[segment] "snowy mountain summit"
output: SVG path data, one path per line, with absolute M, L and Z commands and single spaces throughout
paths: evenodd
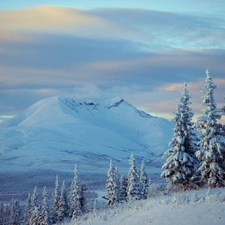
M 1 167 L 5 170 L 10 170 L 14 167 L 18 169 L 53 169 L 65 171 L 72 168 L 76 162 L 83 170 L 88 172 L 100 168 L 107 168 L 110 159 L 115 160 L 119 165 L 127 164 L 127 160 L 132 151 L 139 159 L 145 159 L 146 163 L 156 162 L 167 149 L 172 136 L 172 132 L 173 125 L 165 119 L 154 117 L 144 112 L 137 109 L 121 98 L 117 98 L 107 99 L 103 101 L 79 101 L 59 96 L 39 101 L 30 107 L 21 114 L 6 122 L 1 124 L 0 131 L 0 139 L 1 143 L 0 156 L 0 161 Z

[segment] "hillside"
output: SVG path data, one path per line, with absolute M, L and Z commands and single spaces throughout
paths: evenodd
M 127 159 L 133 151 L 139 161 L 145 159 L 147 166 L 154 168 L 161 168 L 161 156 L 168 147 L 168 143 L 171 139 L 173 125 L 165 119 L 154 117 L 146 113 L 135 108 L 124 100 L 120 98 L 107 99 L 103 101 L 78 101 L 59 96 L 50 98 L 41 100 L 30 107 L 21 114 L 6 122 L 1 124 L 0 131 L 0 139 L 1 143 L 0 156 L 1 172 L 14 170 L 23 171 L 40 169 L 44 170 L 53 169 L 63 171 L 72 171 L 75 163 L 79 165 L 80 170 L 87 172 L 105 173 L 108 167 L 109 160 L 112 159 L 117 163 L 119 168 L 127 167 Z
M 148 224 L 157 225 L 194 225 L 198 224 L 203 225 L 213 225 L 211 224 L 221 225 L 225 225 L 225 193 L 223 188 L 219 188 L 208 191 L 210 189 L 195 190 L 161 196 L 151 197 L 146 200 L 130 202 L 121 205 L 112 209 L 103 209 L 87 214 L 75 221 L 64 224 L 67 225 L 77 224 L 84 225 L 112 225 L 116 224 L 129 225 L 144 225 Z

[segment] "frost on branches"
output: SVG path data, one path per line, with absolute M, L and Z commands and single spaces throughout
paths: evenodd
M 197 152 L 196 155 L 201 161 L 201 165 L 199 169 L 201 176 L 202 180 L 206 182 L 207 186 L 214 187 L 224 186 L 224 177 L 225 179 L 224 170 L 224 144 L 222 140 L 221 133 L 220 125 L 216 121 L 221 118 L 222 110 L 216 108 L 216 104 L 214 98 L 214 90 L 216 86 L 213 82 L 209 72 L 207 69 L 206 73 L 206 77 L 205 84 L 202 91 L 203 95 L 202 97 L 203 113 L 201 117 L 199 117 L 196 123 L 196 127 L 200 133 L 200 140 L 199 144 L 203 150 Z
M 183 91 L 182 95 L 180 99 L 180 104 L 178 104 L 176 112 L 174 114 L 173 122 L 175 123 L 174 136 L 169 144 L 171 148 L 164 153 L 163 158 L 168 158 L 162 168 L 164 170 L 161 175 L 162 178 L 166 178 L 169 184 L 178 186 L 178 187 L 186 189 L 193 185 L 194 181 L 197 177 L 197 172 L 199 164 L 195 154 L 197 148 L 197 138 L 193 131 L 193 123 L 191 122 L 193 115 L 188 105 L 191 104 L 190 100 L 190 96 L 187 89 L 187 85 L 184 83 Z
M 107 193 L 107 197 L 108 201 L 107 204 L 109 207 L 113 207 L 118 200 L 118 193 L 119 189 L 118 178 L 118 171 L 114 166 L 112 162 L 112 160 L 110 160 L 109 171 L 108 169 L 107 178 L 106 189 Z
M 149 180 L 147 174 L 145 170 L 145 165 L 143 160 L 141 165 L 140 180 L 140 198 L 143 199 L 147 199 L 148 195 L 149 184 Z
M 79 176 L 79 172 L 77 166 L 78 165 L 75 165 L 74 174 L 74 178 L 71 185 L 70 198 L 69 205 L 70 213 L 70 217 L 73 219 L 75 219 L 81 215 L 82 213 L 81 199 L 82 199 L 80 188 Z
M 130 157 L 129 164 L 130 162 L 130 168 L 128 174 L 128 179 L 127 192 L 127 196 L 128 200 L 139 200 L 140 198 L 140 186 L 139 173 L 138 166 L 137 168 L 135 157 L 133 153 L 132 153 Z

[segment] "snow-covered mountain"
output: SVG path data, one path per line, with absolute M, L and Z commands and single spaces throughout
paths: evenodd
M 146 163 L 150 167 L 161 167 L 161 156 L 167 149 L 173 133 L 173 124 L 166 119 L 154 117 L 144 112 L 137 109 L 125 101 L 121 98 L 115 98 L 102 101 L 78 101 L 59 96 L 39 101 L 30 107 L 21 114 L 6 122 L 1 124 L 0 129 L 0 140 L 1 144 L 0 153 L 0 162 L 2 171 L 9 171 L 13 169 L 19 170 L 46 169 L 52 169 L 64 171 L 72 170 L 76 162 L 82 170 L 90 173 L 100 171 L 108 167 L 109 160 L 112 159 L 117 163 L 118 167 L 127 165 L 127 159 L 133 151 L 138 159 L 145 159 Z

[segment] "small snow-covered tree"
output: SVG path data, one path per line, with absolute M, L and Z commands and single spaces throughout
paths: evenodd
M 55 182 L 55 187 L 53 195 L 53 199 L 52 210 L 51 214 L 52 218 L 51 219 L 53 223 L 55 223 L 59 221 L 58 219 L 59 209 L 60 192 L 59 185 L 59 179 L 57 174 Z
M 12 199 L 10 203 L 10 211 L 9 220 L 8 224 L 11 225 L 19 225 L 20 223 L 20 207 L 19 202 Z
M 213 82 L 209 72 L 207 69 L 206 74 L 205 84 L 202 91 L 203 94 L 202 99 L 202 106 L 204 107 L 202 110 L 203 115 L 199 117 L 195 125 L 198 130 L 200 134 L 200 142 L 198 143 L 202 149 L 197 152 L 196 151 L 196 155 L 199 159 L 201 164 L 199 169 L 201 176 L 202 180 L 206 182 L 209 187 L 215 187 L 224 186 L 224 180 L 225 176 L 224 171 L 225 167 L 224 162 L 224 147 L 223 142 L 221 139 L 221 134 L 219 126 L 217 122 L 221 117 L 222 113 L 222 109 L 217 109 L 214 97 L 214 90 L 216 86 Z
M 32 210 L 31 196 L 29 193 L 27 198 L 26 205 L 24 219 L 25 225 L 30 225 L 29 221 L 31 220 Z
M 107 200 L 108 198 L 107 204 L 109 207 L 113 207 L 118 200 L 118 171 L 114 166 L 112 160 L 110 160 L 109 169 L 107 175 L 106 192 L 107 190 Z
M 147 199 L 148 195 L 149 184 L 149 180 L 147 174 L 145 170 L 145 165 L 143 160 L 141 165 L 140 180 L 140 185 L 141 199 Z
M 129 160 L 130 168 L 128 173 L 128 177 L 127 194 L 127 199 L 130 200 L 139 200 L 140 198 L 140 185 L 139 170 L 136 164 L 136 160 L 134 154 L 132 153 Z
M 4 225 L 9 223 L 10 217 L 10 206 L 7 204 L 5 207 L 4 213 L 3 222 Z
M 41 210 L 39 217 L 39 225 L 50 225 L 52 224 L 51 221 L 49 213 L 48 197 L 48 196 L 46 187 L 44 187 L 42 195 L 43 200 Z
M 68 201 L 66 189 L 65 182 L 63 181 L 61 188 L 61 193 L 59 203 L 59 210 L 58 217 L 60 222 L 66 220 L 66 218 L 67 218 L 69 214 L 69 210 Z
M 38 202 L 38 198 L 37 187 L 35 187 L 33 193 L 31 197 L 31 217 L 29 223 L 29 225 L 38 225 L 38 224 L 39 220 L 38 222 L 39 217 L 40 209 Z
M 191 122 L 193 115 L 189 107 L 190 101 L 190 96 L 187 89 L 187 85 L 184 83 L 183 91 L 182 95 L 180 99 L 180 103 L 177 105 L 177 109 L 174 115 L 173 121 L 175 124 L 174 135 L 169 145 L 171 148 L 164 153 L 163 158 L 167 158 L 162 168 L 164 170 L 161 174 L 161 178 L 166 178 L 169 184 L 177 186 L 185 189 L 192 185 L 194 179 L 196 179 L 199 163 L 195 155 L 196 150 L 198 150 L 197 141 L 198 140 L 193 130 L 193 122 Z
M 70 216 L 72 219 L 76 219 L 77 218 L 82 214 L 81 205 L 81 196 L 80 187 L 79 176 L 79 172 L 77 166 L 78 165 L 75 165 L 74 174 L 74 178 L 71 185 L 71 189 L 70 193 L 69 202 Z
M 81 210 L 84 214 L 86 211 L 86 198 L 85 197 L 86 185 L 82 183 L 80 187 L 80 193 L 81 197 L 80 201 L 81 205 Z
M 0 202 L 0 225 L 3 225 L 4 223 L 4 206 L 2 202 Z
M 127 200 L 127 191 L 128 179 L 126 177 L 122 176 L 121 175 L 120 181 L 120 185 L 119 198 L 118 196 L 119 202 L 123 202 Z

